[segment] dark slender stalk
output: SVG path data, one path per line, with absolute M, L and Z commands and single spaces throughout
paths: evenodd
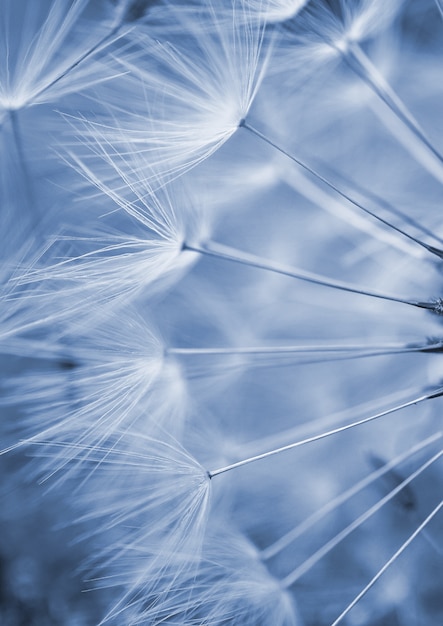
M 182 249 L 199 253 L 205 255 L 238 263 L 243 265 L 265 270 L 314 284 L 327 287 L 338 290 L 404 304 L 440 313 L 438 306 L 439 302 L 422 302 L 390 295 L 373 290 L 365 290 L 344 282 L 332 280 L 317 274 L 309 272 L 296 268 L 281 265 L 272 261 L 264 260 L 260 257 L 220 244 L 211 242 L 205 245 L 183 244 Z
M 338 181 L 337 186 L 342 189 L 345 188 L 352 189 L 359 197 L 363 198 L 363 203 L 369 202 L 374 204 L 381 208 L 384 212 L 400 219 L 407 224 L 428 237 L 432 238 L 443 246 L 443 239 L 430 229 L 423 224 L 417 221 L 373 191 L 368 189 L 355 181 L 349 179 L 342 173 L 333 168 L 330 164 L 310 155 L 308 159 L 316 164 L 312 167 L 317 171 L 322 170 L 327 178 Z
M 443 258 L 443 251 L 420 240 L 383 218 L 364 206 L 357 200 L 347 193 L 338 188 L 334 183 L 318 172 L 301 160 L 277 144 L 271 139 L 243 119 L 238 126 L 244 128 L 276 150 L 291 160 L 327 186 L 344 199 L 356 207 L 396 232 L 406 238 L 440 258 Z
M 439 353 L 443 351 L 443 342 L 436 339 L 435 343 L 417 344 L 388 344 L 379 346 L 331 344 L 319 345 L 256 346 L 239 347 L 165 348 L 164 355 L 190 359 L 192 364 L 200 363 L 201 359 L 212 358 L 222 359 L 237 356 L 246 358 L 241 364 L 249 366 L 280 367 L 319 363 L 355 360 L 376 357 L 391 356 L 403 354 L 422 353 Z M 318 355 L 317 359 L 312 357 Z
M 443 156 L 433 145 L 415 119 L 388 84 L 384 84 L 383 80 L 369 59 L 357 44 L 352 44 L 343 55 L 344 60 L 352 70 L 380 99 L 396 116 L 407 129 L 419 139 L 441 164 L 443 164 Z
M 443 388 L 440 388 L 434 392 L 421 395 L 413 399 L 367 417 L 339 427 L 324 432 L 286 445 L 254 456 L 249 457 L 228 465 L 208 472 L 210 478 L 237 468 L 302 446 L 346 431 L 356 427 L 373 421 L 413 405 L 421 403 L 427 400 L 436 398 L 443 395 Z

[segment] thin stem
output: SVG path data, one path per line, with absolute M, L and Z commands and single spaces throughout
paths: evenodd
M 356 352 L 360 356 L 380 356 L 394 354 L 400 354 L 414 352 L 434 352 L 443 351 L 443 341 L 438 340 L 432 343 L 422 344 L 391 344 L 373 345 L 357 344 L 353 345 L 335 344 L 329 344 L 312 346 L 308 345 L 230 347 L 178 348 L 172 347 L 165 350 L 166 355 L 185 356 L 224 356 L 247 355 L 278 355 L 283 354 L 350 353 Z
M 437 353 L 443 351 L 443 342 L 439 341 L 432 344 L 386 344 L 381 346 L 357 345 L 347 345 L 339 344 L 335 345 L 313 346 L 294 345 L 284 346 L 233 347 L 179 348 L 166 348 L 164 352 L 165 356 L 172 356 L 191 360 L 189 377 L 207 375 L 207 359 L 216 358 L 220 367 L 224 367 L 224 357 L 243 357 L 239 363 L 244 367 L 288 367 L 318 363 L 358 360 L 369 358 L 418 353 Z M 203 372 L 200 371 L 201 358 L 205 359 Z M 197 367 L 196 371 L 192 373 L 192 367 Z
M 393 469 L 442 437 L 442 433 L 439 432 L 409 449 L 404 453 L 399 455 L 381 467 L 377 469 L 329 502 L 309 516 L 299 524 L 266 548 L 262 550 L 261 556 L 264 561 L 268 560 L 276 556 L 307 531 L 311 529 L 313 525 L 322 519 L 329 513 L 335 510 L 344 503 Z
M 326 278 L 321 275 L 295 268 L 279 264 L 275 262 L 238 250 L 234 248 L 213 242 L 210 242 L 204 245 L 184 244 L 183 249 L 201 254 L 242 264 L 248 266 L 269 271 L 315 284 L 347 292 L 405 304 L 434 311 L 439 312 L 437 308 L 438 303 L 430 302 L 422 302 L 398 297 L 373 290 L 364 290 L 347 283 Z
M 234 460 L 240 460 L 246 456 L 256 455 L 258 451 L 265 451 L 269 449 L 280 447 L 290 441 L 309 436 L 316 431 L 326 430 L 339 423 L 344 423 L 358 415 L 362 415 L 383 410 L 387 406 L 403 402 L 410 398 L 411 394 L 418 395 L 423 393 L 423 387 L 408 391 L 406 397 L 404 391 L 393 393 L 383 398 L 377 399 L 377 405 L 374 407 L 374 400 L 370 400 L 334 413 L 292 427 L 276 433 L 238 444 L 232 444 L 233 450 L 237 451 L 237 455 Z
M 443 388 L 440 388 L 432 393 L 419 396 L 407 402 L 399 404 L 395 406 L 370 416 L 316 435 L 283 446 L 236 462 L 228 465 L 208 472 L 210 478 L 237 468 L 302 446 L 346 431 L 356 427 L 376 420 L 380 418 L 408 407 L 443 395 Z
M 331 626 L 337 626 L 352 609 L 366 594 L 374 585 L 386 571 L 399 557 L 413 541 L 426 527 L 439 512 L 443 506 L 443 499 L 432 511 L 426 518 L 393 555 L 377 573 L 361 592 L 353 600 L 332 624 Z
M 412 133 L 424 146 L 433 158 L 437 160 L 438 170 L 434 171 L 435 167 L 428 167 L 426 163 L 421 159 L 422 164 L 443 183 L 443 157 L 439 151 L 434 147 L 415 118 L 365 54 L 358 44 L 352 43 L 347 49 L 343 56 L 348 65 L 369 87 L 394 114 L 407 132 Z M 415 145 L 411 145 L 406 135 L 403 135 L 404 144 L 413 157 L 418 158 L 417 150 Z M 386 124 L 387 128 L 392 130 L 392 124 Z
M 348 203 L 344 203 L 329 190 L 325 188 L 317 181 L 295 166 L 291 168 L 284 168 L 280 173 L 280 180 L 292 189 L 326 212 L 343 221 L 347 227 L 352 227 L 361 231 L 372 238 L 374 242 L 383 242 L 405 254 L 416 256 L 422 252 L 413 243 L 399 237 L 385 227 Z M 384 211 L 390 213 L 381 201 L 371 198 L 371 194 L 348 180 L 324 163 L 316 160 L 316 168 L 322 171 L 339 184 L 342 189 L 351 188 L 367 201 L 375 203 L 379 206 L 383 206 Z M 412 225 L 412 221 L 404 216 L 403 221 Z M 426 261 L 434 263 L 435 259 L 427 256 Z M 435 239 L 443 244 L 443 240 L 439 240 L 434 234 Z
M 423 224 L 417 221 L 393 205 L 384 198 L 353 181 L 351 182 L 340 173 L 334 172 L 334 176 L 341 180 L 346 185 L 351 186 L 356 192 L 360 194 L 366 199 L 375 203 L 387 212 L 399 218 L 414 228 L 431 238 L 443 245 L 443 239 L 437 235 Z M 328 164 L 329 171 L 332 171 Z
M 377 346 L 359 345 L 355 345 L 331 344 L 333 345 L 306 346 L 300 345 L 278 346 L 236 347 L 216 347 L 194 348 L 170 348 L 166 350 L 167 354 L 187 356 L 222 356 L 245 355 L 304 354 L 338 352 L 363 352 L 366 350 L 370 354 L 380 354 L 380 351 L 399 352 L 403 352 L 412 350 L 415 351 L 422 349 L 415 346 L 413 347 L 406 344 L 397 344 Z
M 411 235 L 373 212 L 362 205 L 359 201 L 352 197 L 347 193 L 338 188 L 334 183 L 292 154 L 287 151 L 257 129 L 244 120 L 241 120 L 239 127 L 244 128 L 288 158 L 294 162 L 312 175 L 330 188 L 341 197 L 356 207 L 396 232 L 440 258 L 443 258 L 443 251 L 424 242 Z
M 429 459 L 386 495 L 371 507 L 323 546 L 302 564 L 294 570 L 280 582 L 285 589 L 291 587 L 299 578 L 305 574 L 317 563 L 323 558 L 343 540 L 380 510 L 384 505 L 390 501 L 416 478 L 439 459 L 443 456 L 443 450 L 441 450 Z
M 310 155 L 309 160 L 316 163 L 314 169 L 323 171 L 329 179 L 334 179 L 341 189 L 351 189 L 366 206 L 368 202 L 376 205 L 386 213 L 400 219 L 405 223 L 428 237 L 432 238 L 440 244 L 443 244 L 443 239 L 434 232 L 393 205 L 383 197 L 359 184 L 355 180 L 351 180 L 335 169 L 330 164 Z M 338 201 L 321 189 L 317 182 L 304 176 L 299 172 L 295 182 L 293 177 L 286 173 L 283 177 L 283 181 L 288 185 L 293 188 L 323 209 L 352 225 L 361 229 L 355 222 L 355 207 L 350 208 Z M 350 210 L 352 218 L 348 219 Z M 358 215 L 363 216 L 359 210 Z M 372 219 L 371 224 L 375 225 Z M 366 227 L 364 232 L 368 232 Z

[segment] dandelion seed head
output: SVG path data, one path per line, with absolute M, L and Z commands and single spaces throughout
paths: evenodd
M 239 2 L 232 0 L 229 21 L 219 23 L 215 5 L 209 2 L 195 11 L 191 19 L 188 12 L 167 5 L 164 19 L 170 22 L 170 34 L 164 34 L 161 40 L 151 39 L 141 32 L 134 33 L 133 46 L 119 60 L 127 82 L 127 90 L 132 93 L 131 109 L 124 115 L 119 114 L 119 127 L 114 126 L 111 101 L 109 123 L 90 127 L 91 137 L 95 132 L 103 138 L 115 155 L 124 152 L 128 155 L 128 162 L 142 154 L 150 161 L 151 176 L 145 174 L 147 182 L 152 185 L 172 180 L 196 166 L 219 149 L 237 130 L 241 119 L 247 115 L 263 79 L 271 46 L 264 38 L 264 29 L 248 23 L 242 16 L 248 9 Z
M 173 594 L 163 594 L 154 605 L 150 603 L 149 608 L 141 609 L 131 623 L 142 624 L 148 619 L 160 622 L 167 617 L 171 624 L 205 624 L 205 626 L 216 626 L 223 623 L 235 622 L 247 626 L 300 626 L 300 621 L 293 597 L 280 584 L 279 580 L 273 577 L 261 561 L 259 552 L 247 538 L 234 528 L 228 520 L 216 519 L 209 517 L 209 529 L 202 548 L 201 558 L 194 568 L 182 571 Z
M 31 4 L 27 3 L 25 11 L 22 4 L 9 0 L 3 0 L 0 18 L 0 52 L 4 61 L 0 67 L 0 107 L 12 111 L 28 106 L 56 100 L 65 95 L 77 92 L 106 79 L 109 75 L 104 65 L 96 64 L 92 61 L 78 67 L 71 73 L 72 69 L 83 55 L 107 34 L 98 20 L 90 20 L 87 14 L 88 0 L 40 0 Z
M 112 575 L 111 583 L 123 589 L 120 596 L 110 611 L 107 620 L 122 613 L 141 615 L 149 602 L 153 603 L 146 616 L 152 616 L 158 603 L 191 572 L 199 558 L 207 521 L 210 499 L 210 481 L 206 470 L 175 440 L 163 432 L 160 439 L 149 437 L 134 429 L 129 433 L 120 433 L 106 451 L 94 450 L 87 456 L 91 467 L 84 466 L 88 487 L 77 493 L 87 512 L 81 521 L 94 520 L 98 532 L 116 531 L 116 541 L 105 548 L 99 559 L 98 569 Z
M 377 34 L 384 29 L 388 28 L 394 20 L 403 4 L 404 0 L 393 0 L 388 3 L 378 0 L 363 0 L 358 3 L 342 3 L 344 18 L 344 23 L 346 27 L 347 38 L 352 42 L 357 42 L 373 36 Z
M 292 33 L 292 39 L 282 45 L 290 51 L 292 45 L 297 44 L 294 51 L 293 58 L 296 53 L 312 67 L 319 66 L 326 61 L 337 62 L 341 56 L 346 56 L 352 46 L 373 38 L 391 27 L 402 5 L 404 0 L 393 0 L 393 2 L 383 2 L 383 0 L 359 0 L 355 2 L 348 2 L 344 0 L 334 0 L 330 3 L 323 0 L 317 0 L 308 3 L 301 13 L 292 20 L 285 21 L 285 29 Z
M 201 566 L 196 580 L 195 609 L 191 609 L 192 613 L 204 615 L 205 623 L 215 625 L 230 620 L 233 616 L 243 624 L 250 626 L 265 626 L 270 623 L 279 626 L 296 626 L 300 623 L 293 597 L 269 571 L 260 558 L 260 553 L 247 537 L 226 523 L 224 528 L 217 526 L 217 532 L 209 532 L 203 549 Z
M 210 231 L 209 215 L 193 204 L 188 195 L 179 189 L 159 189 L 155 195 L 145 181 L 137 178 L 133 170 L 123 173 L 121 164 L 114 164 L 109 174 L 110 182 L 91 177 L 92 182 L 107 194 L 110 200 L 109 207 L 110 212 L 120 209 L 119 231 L 114 228 L 107 229 L 105 220 L 99 227 L 95 236 L 90 230 L 87 237 L 69 236 L 65 235 L 56 239 L 51 250 L 52 254 L 45 254 L 36 266 L 16 281 L 20 286 L 32 285 L 38 295 L 36 299 L 43 305 L 52 306 L 53 319 L 63 320 L 71 315 L 74 310 L 90 323 L 94 315 L 100 316 L 100 303 L 112 303 L 117 308 L 136 298 L 147 300 L 154 299 L 158 293 L 169 288 L 192 267 L 198 258 L 196 254 L 182 253 L 186 242 L 203 240 Z M 66 241 L 70 242 L 70 256 L 66 258 L 54 252 L 58 248 L 66 250 Z M 61 261 L 53 263 L 53 256 L 62 257 Z M 77 165 L 80 169 L 84 165 L 77 160 Z
M 127 307 L 94 328 L 91 334 L 79 332 L 64 338 L 70 346 L 70 356 L 78 364 L 74 370 L 62 370 L 58 367 L 46 370 L 44 376 L 31 372 L 9 382 L 9 401 L 13 403 L 19 396 L 27 410 L 15 428 L 20 428 L 24 445 L 44 440 L 49 446 L 51 441 L 72 441 L 69 462 L 75 468 L 75 461 L 80 467 L 94 450 L 102 449 L 106 443 L 114 440 L 117 432 L 137 426 L 147 436 L 164 427 L 170 434 L 181 435 L 189 403 L 186 382 L 178 363 L 165 357 L 163 344 L 151 329 L 149 323 Z M 67 447 L 58 452 L 54 447 L 54 452 L 40 465 L 41 473 L 60 472 L 68 460 Z M 86 441 L 90 444 L 86 452 L 83 446 Z
M 397 0 L 387 3 L 382 0 L 359 0 L 355 2 L 348 2 L 344 0 L 336 0 L 330 3 L 321 0 L 308 5 L 308 15 L 311 11 L 312 28 L 323 35 L 326 39 L 338 46 L 339 44 L 343 45 L 344 41 L 351 42 L 359 42 L 373 37 L 390 26 L 401 8 L 404 0 Z

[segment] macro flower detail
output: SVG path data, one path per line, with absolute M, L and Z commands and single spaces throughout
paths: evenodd
M 443 5 L 440 0 L 147 0 L 0 0 L 0 206 L 1 255 L 0 364 L 2 506 L 0 510 L 0 623 L 66 626 L 382 626 L 434 626 L 443 622 L 442 408 L 443 394 L 443 227 L 441 205 L 443 139 L 441 122 Z

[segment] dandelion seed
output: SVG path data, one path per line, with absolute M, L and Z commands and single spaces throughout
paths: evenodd
M 277 626 L 296 626 L 301 623 L 295 601 L 288 592 L 280 587 L 279 582 L 267 569 L 260 560 L 258 551 L 250 541 L 227 523 L 223 527 L 215 522 L 206 538 L 202 551 L 202 557 L 197 570 L 182 578 L 179 587 L 172 597 L 166 596 L 157 604 L 144 611 L 138 607 L 129 607 L 135 614 L 132 623 L 142 623 L 145 619 L 166 620 L 172 624 L 200 624 L 215 625 L 234 620 L 246 626 L 263 626 L 270 624 Z
M 88 0 L 46 0 L 27 6 L 23 16 L 23 7 L 9 0 L 4 0 L 1 21 L 3 54 L 6 61 L 0 70 L 0 108 L 13 111 L 24 107 L 58 99 L 67 94 L 79 91 L 106 79 L 103 75 L 104 65 L 81 64 L 115 37 L 116 33 L 103 32 L 100 22 L 86 19 L 85 16 Z M 69 80 L 62 79 L 69 75 Z
M 174 151 L 168 155 L 169 146 L 177 117 L 174 113 L 178 103 L 168 109 L 164 102 L 164 111 L 169 113 L 170 117 L 163 131 L 161 120 L 148 117 L 144 124 L 152 123 L 156 134 L 152 141 L 147 131 L 140 127 L 132 129 L 114 128 L 102 124 L 89 126 L 93 152 L 98 144 L 108 146 L 105 151 L 104 159 L 109 162 L 113 157 L 128 159 L 131 152 L 137 156 L 128 167 L 145 183 L 152 185 L 153 181 L 152 177 L 146 176 L 146 169 L 139 157 L 140 153 L 151 158 L 151 166 L 156 175 L 156 185 L 165 176 L 167 181 L 173 179 L 188 169 L 193 167 L 213 153 L 239 128 L 244 128 L 287 157 L 330 188 L 349 203 L 394 231 L 439 257 L 443 255 L 441 250 L 414 237 L 367 208 L 351 195 L 343 191 L 326 177 L 278 145 L 248 122 L 247 117 L 251 106 L 262 80 L 266 65 L 264 61 L 260 79 L 254 78 L 262 53 L 263 34 L 258 40 L 249 45 L 252 51 L 256 51 L 252 54 L 253 64 L 245 72 L 234 69 L 226 62 L 230 72 L 238 84 L 235 111 L 230 122 L 225 126 L 226 130 L 217 131 L 217 126 L 212 119 L 207 123 L 202 116 L 207 110 L 208 102 L 216 102 L 219 109 L 221 102 L 226 103 L 226 95 L 210 98 L 205 87 L 205 104 L 195 98 L 195 108 L 200 115 L 191 119 L 181 118 L 186 124 L 186 138 L 190 132 L 194 142 L 207 126 L 209 134 L 205 132 L 205 141 L 193 148 L 184 137 L 178 134 L 174 137 Z M 169 54 L 165 48 L 165 55 L 157 55 L 154 50 L 153 57 L 157 59 L 163 71 L 161 86 L 163 90 L 162 100 L 174 93 L 174 98 L 180 99 L 181 117 L 184 107 L 183 100 L 188 107 L 190 102 L 194 102 L 193 90 L 198 86 L 198 93 L 202 89 L 198 82 L 202 70 L 197 71 L 188 67 L 190 60 L 187 56 L 175 58 L 174 51 L 169 52 L 173 58 L 168 60 Z M 225 51 L 242 49 L 249 36 L 239 30 L 235 34 L 235 39 L 241 42 L 230 46 L 226 42 L 220 47 Z M 145 90 L 158 90 L 160 86 L 153 87 L 154 76 L 151 72 L 149 77 L 141 78 L 145 87 L 141 100 L 143 108 L 147 106 Z M 190 155 L 194 152 L 198 155 L 204 149 L 202 156 L 183 158 L 183 165 L 177 164 L 177 168 L 169 169 L 180 153 L 180 142 L 183 142 L 185 156 L 188 151 Z M 211 73 L 219 79 L 219 66 L 220 60 L 209 54 L 202 57 L 208 62 L 208 68 L 212 62 Z M 220 39 L 224 30 L 221 26 L 215 27 L 213 11 L 210 11 L 213 30 Z M 164 83 L 164 76 L 169 74 L 176 75 L 175 80 L 166 90 Z M 139 125 L 141 120 L 146 120 L 146 114 L 141 111 L 134 115 L 134 121 Z M 127 65 L 131 72 L 139 73 L 138 69 L 133 65 Z M 238 58 L 237 66 L 244 69 Z M 191 35 L 196 37 L 191 28 Z M 250 52 L 244 55 L 249 58 Z
M 125 610 L 135 602 L 135 596 L 144 602 L 163 594 L 180 583 L 180 578 L 198 562 L 205 530 L 210 498 L 210 483 L 206 470 L 175 440 L 163 432 L 160 439 L 149 437 L 133 428 L 131 433 L 121 433 L 104 448 L 78 445 L 78 451 L 88 458 L 82 469 L 86 488 L 81 488 L 80 477 L 76 472 L 77 495 L 87 512 L 79 521 L 94 520 L 97 533 L 115 531 L 118 537 L 97 560 L 98 568 L 109 572 L 115 570 L 114 584 L 123 586 L 124 592 L 111 609 L 104 622 Z M 48 442 L 47 454 L 58 447 L 72 457 L 71 444 Z M 187 559 L 176 558 L 182 553 L 188 555 Z
M 116 432 L 132 431 L 137 422 L 141 432 L 148 434 L 166 428 L 170 434 L 181 435 L 187 405 L 185 385 L 177 364 L 171 361 L 165 361 L 161 341 L 151 332 L 148 323 L 127 309 L 95 327 L 91 336 L 84 334 L 69 335 L 68 343 L 71 347 L 71 355 L 76 364 L 75 370 L 68 370 L 70 393 L 67 397 L 60 396 L 60 381 L 66 382 L 66 372 L 56 370 L 51 373 L 22 376 L 12 384 L 18 391 L 8 394 L 8 402 L 13 403 L 23 402 L 30 407 L 28 419 L 15 425 L 21 435 L 20 447 L 43 440 L 72 442 L 71 456 L 66 448 L 49 459 L 48 473 L 60 472 L 61 468 L 69 463 L 71 472 L 76 472 L 73 462 L 83 463 L 95 449 L 101 449 L 114 438 Z M 85 445 L 86 457 L 81 456 Z
M 5 146 L 5 159 L 16 161 L 15 179 L 12 196 L 18 210 L 27 215 L 33 235 L 44 241 L 50 222 L 46 198 L 36 193 L 41 175 L 36 174 L 32 154 L 34 144 L 32 132 L 43 124 L 32 112 L 27 116 L 22 114 L 22 110 L 56 101 L 113 78 L 118 74 L 112 67 L 112 59 L 105 64 L 98 61 L 96 55 L 118 38 L 118 29 L 109 31 L 108 24 L 99 20 L 100 3 L 96 4 L 97 16 L 92 13 L 90 0 L 42 0 L 25 6 L 10 0 L 3 0 L 0 21 L 0 52 L 5 61 L 0 68 L 0 130 Z M 45 152 L 42 164 L 50 160 Z M 59 132 L 58 125 L 54 122 L 53 131 Z M 42 144 L 40 151 L 46 152 Z
M 436 399 L 441 396 L 440 260 L 443 256 L 438 230 L 439 186 L 442 173 L 437 131 L 431 140 L 425 133 L 439 109 L 438 31 L 428 25 L 439 16 L 433 3 L 371 0 L 189 0 L 187 4 L 146 0 L 44 0 L 35 4 L 5 0 L 0 26 L 7 34 L 0 43 L 6 60 L 0 71 L 0 114 L 2 153 L 7 159 L 0 188 L 3 211 L 1 350 L 4 356 L 3 408 L 13 403 L 18 413 L 4 419 L 2 435 L 14 433 L 13 449 L 26 445 L 36 459 L 23 473 L 60 486 L 60 507 L 70 501 L 92 550 L 87 566 L 93 585 L 109 589 L 111 600 L 100 624 L 139 624 L 293 626 L 330 623 L 329 615 L 345 617 L 420 532 L 429 542 L 412 567 L 426 573 L 441 550 L 427 526 L 438 513 L 438 506 L 361 592 L 353 589 L 359 573 L 374 558 L 361 534 L 343 541 L 371 518 L 378 545 L 390 540 L 389 502 L 403 498 L 402 514 L 409 525 L 427 509 L 441 473 L 440 424 Z M 381 132 L 362 106 L 341 121 L 331 109 L 333 97 L 345 103 L 346 90 L 311 95 L 306 77 L 313 70 L 313 83 L 335 66 L 364 94 L 390 133 Z M 389 84 L 373 60 L 376 44 L 404 34 L 403 61 L 409 77 L 419 66 L 422 78 L 408 109 L 398 95 L 408 93 L 408 81 Z M 56 100 L 64 110 L 61 126 L 52 126 L 58 145 L 57 171 L 48 166 L 44 149 L 32 131 Z M 414 585 L 419 618 L 437 624 L 440 600 L 428 575 Z M 402 596 L 385 606 L 386 594 L 367 620 L 410 621 Z M 35 197 L 33 186 L 49 178 L 57 187 L 56 202 L 50 193 Z M 370 507 L 376 480 L 387 483 L 391 491 Z M 30 225 L 36 199 L 41 210 L 39 243 Z M 364 459 L 369 439 L 376 470 L 369 473 Z M 255 150 L 255 140 L 274 155 L 267 163 Z M 291 125 L 274 134 L 285 108 Z M 374 436 L 360 426 L 377 423 L 382 431 Z M 343 612 L 344 592 L 356 598 Z M 76 110 L 86 95 L 89 112 Z M 16 358 L 20 363 L 20 375 L 10 373 Z M 283 453 L 298 448 L 292 464 Z M 284 95 L 281 82 L 298 87 Z M 57 584 L 57 606 L 66 606 Z M 347 228 L 350 219 L 365 235 Z M 420 297 L 401 296 L 413 287 Z M 34 173 L 34 153 L 43 162 Z M 65 179 L 58 167 L 72 166 Z M 214 186 L 206 173 L 217 169 Z M 408 459 L 408 473 L 396 469 Z
M 263 78 L 270 49 L 264 40 L 264 30 L 251 25 L 241 17 L 248 9 L 243 3 L 233 0 L 229 24 L 218 22 L 217 12 L 211 2 L 206 3 L 203 11 L 195 12 L 192 20 L 187 20 L 185 13 L 171 11 L 164 22 L 173 30 L 177 18 L 181 31 L 187 35 L 176 43 L 172 34 L 170 42 L 164 34 L 162 41 L 153 41 L 139 35 L 134 52 L 127 52 L 120 62 L 127 75 L 128 89 L 133 95 L 131 111 L 120 117 L 119 126 L 103 123 L 89 123 L 88 136 L 93 148 L 98 144 L 107 146 L 110 155 L 122 155 L 129 159 L 143 155 L 150 161 L 153 176 L 147 177 L 145 172 L 137 171 L 140 177 L 144 176 L 149 184 L 164 184 L 196 166 L 216 151 L 237 131 L 240 120 L 247 115 Z
M 297 38 L 302 43 L 305 28 L 309 37 L 318 39 L 319 50 L 324 45 L 323 53 L 311 56 L 320 64 L 328 60 L 332 63 L 341 57 L 353 72 L 364 81 L 390 112 L 385 112 L 384 108 L 374 110 L 388 131 L 394 134 L 411 155 L 442 183 L 443 177 L 443 156 L 434 146 L 410 111 L 372 63 L 360 46 L 361 41 L 371 38 L 381 30 L 389 26 L 401 7 L 403 1 L 397 0 L 387 5 L 381 2 L 360 2 L 352 3 L 341 1 L 332 5 L 325 2 L 310 3 L 300 21 L 288 22 L 287 26 L 289 31 L 293 30 Z
M 51 308 L 50 320 L 60 321 L 72 317 L 73 310 L 90 320 L 92 315 L 102 316 L 97 304 L 112 304 L 114 310 L 140 295 L 154 297 L 158 292 L 166 291 L 169 285 L 178 280 L 194 261 L 191 255 L 182 255 L 184 237 L 205 232 L 205 219 L 197 221 L 196 214 L 185 202 L 185 196 L 175 196 L 176 203 L 182 206 L 181 211 L 176 210 L 167 189 L 145 197 L 133 187 L 127 187 L 134 196 L 128 200 L 119 196 L 113 190 L 107 190 L 117 207 L 123 209 L 119 231 L 102 229 L 94 237 L 90 234 L 86 237 L 58 237 L 45 256 L 53 259 L 57 248 L 63 249 L 68 241 L 71 251 L 71 257 L 46 266 L 41 258 L 38 266 L 30 269 L 15 281 L 14 290 L 19 293 L 24 288 L 28 296 L 46 311 Z M 71 249 L 74 245 L 83 248 L 83 252 L 74 255 Z M 46 317 L 39 321 L 36 314 L 35 325 L 44 325 L 49 321 Z M 26 330 L 26 324 L 21 327 L 21 331 Z M 34 288 L 29 294 L 29 286 Z

